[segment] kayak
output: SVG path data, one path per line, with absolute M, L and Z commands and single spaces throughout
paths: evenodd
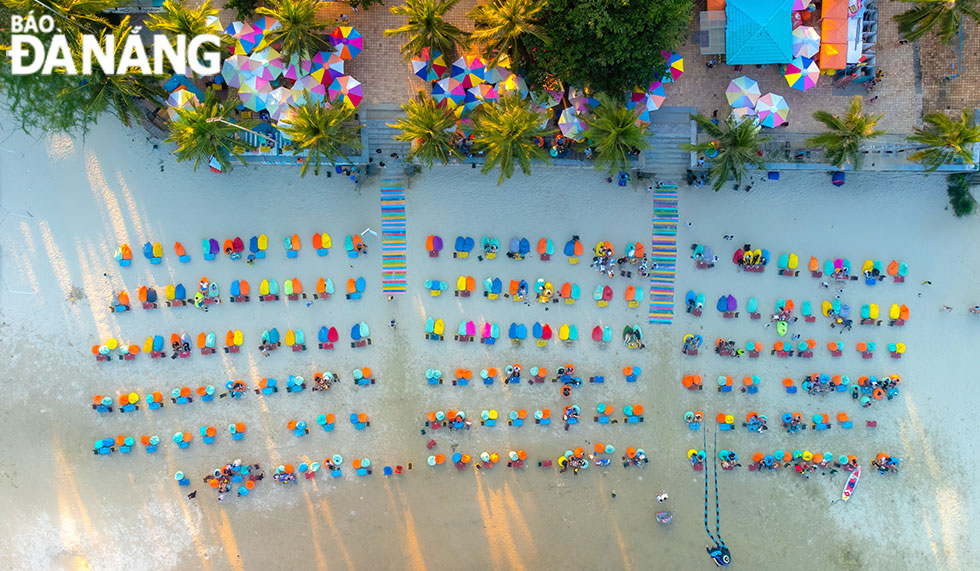
M 861 469 L 859 465 L 850 476 L 847 481 L 843 489 L 842 496 L 842 501 L 848 501 L 852 494 L 861 474 Z

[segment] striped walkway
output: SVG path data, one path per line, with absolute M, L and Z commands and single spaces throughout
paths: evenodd
M 651 281 L 649 323 L 669 324 L 672 322 L 674 302 L 674 289 L 676 278 L 676 268 L 677 250 L 676 237 L 678 221 L 678 195 L 675 189 L 661 189 L 655 191 L 654 200 L 653 235 L 651 254 L 651 260 L 659 266 L 651 271 Z
M 381 243 L 382 257 L 382 290 L 384 295 L 392 295 L 405 294 L 407 290 L 407 257 L 405 195 L 405 190 L 403 180 L 388 180 L 382 181 L 381 190 L 382 239 Z

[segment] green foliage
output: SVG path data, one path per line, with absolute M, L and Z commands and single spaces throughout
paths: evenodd
M 188 40 L 195 36 L 213 32 L 207 24 L 208 16 L 218 16 L 218 9 L 211 7 L 210 0 L 206 0 L 196 8 L 191 8 L 182 0 L 164 0 L 161 12 L 149 15 L 146 24 L 149 29 L 167 34 L 171 36 L 184 35 Z
M 106 75 L 98 66 L 93 66 L 93 73 L 87 76 L 72 76 L 56 73 L 48 75 L 13 75 L 11 65 L 0 65 L 0 91 L 4 95 L 0 103 L 19 123 L 19 127 L 28 133 L 43 132 L 83 132 L 104 113 L 116 116 L 127 126 L 140 116 L 139 101 L 144 99 L 161 106 L 164 94 L 157 78 L 134 73 Z M 107 22 L 99 15 L 99 11 L 114 6 L 116 2 L 64 2 L 51 4 L 56 10 L 63 10 L 57 20 L 61 22 L 77 68 L 81 70 L 81 56 L 79 50 L 81 34 L 92 33 L 99 36 L 101 45 L 105 45 L 105 34 L 110 33 L 116 37 L 114 61 L 118 61 L 120 53 L 131 30 L 127 16 L 116 27 L 107 27 Z M 0 34 L 0 45 L 10 45 L 10 31 L 5 28 Z M 11 13 L 20 13 L 0 5 L 0 18 L 9 21 Z M 40 36 L 42 43 L 50 44 L 50 37 Z
M 607 167 L 609 174 L 629 170 L 631 162 L 630 154 L 633 149 L 644 149 L 649 146 L 644 129 L 636 125 L 636 114 L 622 103 L 621 98 L 614 99 L 605 94 L 598 94 L 599 105 L 592 109 L 592 114 L 580 116 L 588 126 L 584 134 L 594 147 L 594 161 L 597 171 Z
M 384 30 L 384 37 L 401 36 L 408 39 L 401 49 L 406 59 L 418 54 L 425 48 L 435 49 L 449 57 L 454 51 L 456 45 L 465 45 L 467 41 L 467 33 L 444 20 L 445 14 L 457 4 L 460 0 L 405 0 L 405 5 L 389 7 L 389 11 L 394 15 L 408 17 L 407 23 L 399 28 Z
M 552 48 L 533 35 L 526 35 L 525 40 L 530 55 L 523 61 L 515 62 L 515 69 L 524 69 L 530 84 L 541 85 L 549 75 L 557 76 L 568 85 L 586 85 L 615 96 L 638 85 L 645 85 L 659 77 L 664 63 L 660 50 L 670 50 L 684 42 L 694 10 L 693 0 L 546 0 L 546 7 L 538 20 L 547 37 L 552 38 Z
M 320 33 L 336 26 L 335 22 L 318 19 L 316 12 L 319 2 L 315 0 L 270 0 L 270 7 L 259 7 L 254 11 L 258 14 L 274 18 L 280 22 L 282 28 L 266 33 L 260 48 L 279 43 L 283 61 L 288 61 L 293 54 L 298 54 L 301 59 L 310 59 L 319 51 L 332 49 L 330 42 Z
M 476 6 L 467 15 L 474 22 L 475 30 L 470 39 L 483 45 L 483 52 L 489 66 L 497 65 L 504 56 L 509 56 L 512 62 L 525 61 L 528 53 L 523 41 L 526 34 L 533 36 L 546 46 L 551 43 L 542 26 L 535 23 L 545 8 L 545 3 L 537 0 L 494 0 L 489 3 Z
M 975 21 L 980 21 L 980 11 L 978 7 L 980 0 L 903 0 L 916 5 L 903 13 L 895 15 L 894 18 L 898 23 L 899 34 L 908 41 L 916 41 L 932 31 L 936 31 L 941 43 L 948 43 L 958 33 L 964 16 L 968 16 Z
M 231 170 L 231 157 L 245 164 L 244 160 L 235 147 L 245 146 L 245 142 L 239 139 L 240 130 L 229 120 L 237 104 L 233 101 L 221 102 L 212 89 L 208 88 L 205 95 L 205 99 L 199 106 L 189 109 L 178 109 L 176 118 L 170 124 L 170 134 L 165 141 L 178 144 L 175 153 L 178 161 L 194 160 L 194 170 L 202 163 L 206 165 L 212 155 L 218 160 L 224 170 Z M 249 128 L 255 124 L 247 121 L 240 121 L 238 127 Z
M 499 166 L 498 185 L 513 175 L 515 163 L 520 166 L 522 172 L 526 175 L 530 174 L 531 161 L 535 159 L 547 161 L 549 157 L 546 151 L 535 143 L 534 139 L 539 136 L 549 136 L 553 131 L 539 127 L 547 119 L 544 115 L 530 109 L 525 101 L 513 93 L 502 98 L 494 105 L 482 105 L 475 120 L 474 141 L 474 149 L 485 152 L 485 161 L 482 171 L 484 175 Z
M 438 107 L 435 101 L 422 90 L 417 97 L 401 107 L 406 116 L 390 126 L 401 131 L 393 139 L 412 143 L 412 147 L 407 159 L 417 161 L 430 168 L 437 161 L 443 164 L 448 164 L 451 158 L 460 156 L 452 142 L 455 124 L 455 118 L 450 109 Z
M 720 125 L 716 125 L 707 117 L 700 115 L 690 116 L 713 141 L 694 145 L 687 143 L 680 144 L 681 150 L 704 153 L 716 148 L 712 143 L 717 143 L 718 154 L 710 159 L 709 178 L 713 179 L 713 187 L 717 192 L 729 179 L 734 179 L 735 183 L 740 185 L 749 167 L 764 168 L 764 161 L 759 152 L 761 144 L 770 139 L 760 135 L 761 127 L 753 121 L 745 120 L 737 123 L 731 115 Z
M 973 212 L 976 202 L 970 193 L 970 181 L 971 174 L 965 173 L 956 173 L 947 176 L 948 185 L 947 192 L 954 211 L 955 215 L 959 217 L 968 215 Z
M 973 165 L 973 149 L 980 140 L 980 128 L 973 123 L 971 111 L 963 110 L 959 121 L 954 120 L 943 113 L 932 113 L 923 117 L 923 121 L 927 126 L 923 128 L 915 128 L 915 133 L 906 139 L 924 145 L 928 148 L 916 152 L 909 156 L 908 160 L 922 162 L 930 172 L 945 164 L 958 162 Z
M 285 125 L 280 125 L 280 131 L 292 141 L 295 147 L 294 155 L 308 153 L 301 169 L 301 177 L 305 175 L 312 164 L 315 172 L 318 176 L 321 162 L 337 163 L 339 158 L 346 162 L 350 162 L 349 155 L 351 151 L 362 149 L 360 131 L 364 125 L 354 123 L 354 108 L 339 102 L 327 107 L 310 99 L 307 103 L 292 110 Z
M 222 7 L 227 10 L 236 10 L 236 18 L 239 20 L 243 20 L 250 19 L 259 5 L 259 0 L 230 0 Z
M 807 140 L 807 145 L 823 149 L 829 163 L 840 169 L 845 163 L 852 163 L 856 169 L 862 168 L 863 158 L 860 147 L 865 140 L 875 138 L 886 132 L 873 130 L 883 114 L 869 114 L 863 112 L 863 98 L 859 95 L 855 95 L 851 100 L 848 112 L 842 119 L 825 111 L 816 111 L 813 115 L 814 119 L 824 124 L 829 132 L 818 135 Z

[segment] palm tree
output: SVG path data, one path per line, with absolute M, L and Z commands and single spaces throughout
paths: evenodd
M 360 132 L 364 124 L 353 124 L 355 111 L 353 107 L 338 101 L 329 107 L 309 99 L 304 105 L 292 109 L 287 121 L 280 127 L 280 131 L 292 141 L 295 148 L 294 155 L 307 154 L 301 169 L 301 176 L 305 176 L 312 163 L 317 176 L 322 162 L 337 163 L 339 159 L 349 163 L 348 152 L 362 149 Z
M 875 138 L 886 132 L 873 130 L 884 114 L 868 114 L 862 112 L 863 104 L 863 98 L 859 95 L 855 95 L 852 99 L 847 113 L 843 119 L 824 111 L 816 111 L 813 115 L 814 119 L 824 124 L 830 131 L 807 140 L 807 145 L 824 149 L 828 162 L 838 168 L 849 162 L 853 164 L 856 169 L 860 168 L 863 160 L 860 147 L 864 140 Z
M 212 89 L 208 88 L 203 102 L 191 109 L 178 109 L 176 118 L 170 123 L 170 134 L 165 141 L 177 143 L 176 156 L 179 161 L 194 160 L 194 170 L 203 162 L 207 164 L 212 156 L 227 170 L 231 168 L 231 158 L 238 159 L 242 164 L 246 164 L 237 148 L 247 144 L 238 138 L 241 129 L 253 126 L 250 122 L 242 121 L 236 124 L 228 120 L 237 106 L 232 100 L 221 102 Z
M 534 138 L 549 136 L 553 131 L 539 126 L 547 119 L 544 115 L 530 109 L 524 100 L 515 94 L 510 94 L 500 99 L 495 105 L 483 105 L 475 120 L 474 139 L 474 146 L 476 150 L 485 152 L 485 161 L 482 171 L 485 175 L 498 165 L 500 169 L 498 185 L 513 175 L 515 162 L 526 176 L 530 174 L 531 161 L 535 159 L 548 160 L 548 153 L 535 142 Z
M 679 146 L 684 150 L 699 153 L 718 152 L 711 160 L 709 178 L 714 179 L 713 187 L 717 192 L 729 180 L 733 178 L 739 186 L 750 166 L 756 168 L 763 168 L 764 162 L 759 151 L 761 144 L 770 138 L 760 136 L 761 127 L 755 122 L 747 119 L 737 123 L 731 115 L 722 125 L 717 125 L 703 115 L 692 115 L 691 119 L 695 121 L 702 130 L 711 137 L 712 141 L 697 144 L 683 143 Z
M 467 41 L 467 33 L 444 20 L 445 14 L 457 4 L 460 0 L 405 0 L 405 5 L 389 7 L 389 11 L 395 15 L 408 17 L 408 23 L 398 28 L 384 30 L 384 37 L 401 35 L 407 37 L 408 41 L 402 46 L 401 51 L 407 59 L 422 52 L 424 48 L 433 49 L 447 55 L 453 52 L 455 45 L 465 45 Z
M 979 0 L 903 0 L 913 2 L 917 5 L 903 13 L 893 16 L 898 23 L 898 29 L 901 36 L 908 41 L 916 41 L 935 29 L 942 43 L 948 43 L 959 30 L 964 16 L 968 16 L 976 21 L 980 21 Z
M 104 11 L 116 8 L 120 4 L 119 0 L 52 0 L 41 4 L 34 0 L 4 0 L 5 5 L 20 14 L 27 14 L 31 11 L 35 11 L 35 18 L 44 15 L 52 15 L 55 20 L 55 24 L 67 38 L 73 38 L 79 33 L 97 34 L 98 30 L 109 25 L 103 14 Z
M 584 137 L 590 141 L 594 149 L 594 160 L 597 171 L 608 165 L 609 174 L 629 169 L 631 154 L 638 150 L 646 149 L 649 145 L 645 135 L 645 129 L 638 126 L 636 122 L 637 117 L 633 110 L 627 109 L 623 103 L 604 94 L 598 94 L 599 105 L 593 108 L 592 114 L 580 116 L 587 126 Z
M 261 47 L 279 43 L 283 61 L 288 61 L 293 54 L 298 54 L 301 59 L 309 59 L 318 52 L 332 49 L 329 41 L 317 32 L 335 26 L 337 23 L 326 20 L 321 20 L 317 17 L 316 10 L 319 4 L 317 0 L 269 0 L 270 7 L 260 7 L 255 10 L 258 14 L 271 17 L 279 21 L 281 28 L 265 33 Z
M 131 126 L 133 119 L 140 117 L 139 100 L 145 100 L 157 105 L 163 105 L 165 93 L 156 77 L 137 73 L 108 74 L 99 66 L 92 66 L 92 73 L 86 76 L 86 80 L 66 89 L 58 95 L 59 105 L 71 105 L 81 109 L 84 116 L 95 122 L 102 113 L 108 112 L 114 115 L 126 126 Z M 116 27 L 102 28 L 98 34 L 100 46 L 105 47 L 107 34 L 112 34 L 115 40 L 113 51 L 113 61 L 119 61 L 132 28 L 126 15 Z M 76 46 L 81 46 L 83 33 L 82 29 L 76 29 L 69 43 Z M 73 48 L 72 53 L 76 69 L 81 69 L 83 63 L 81 51 Z
M 406 116 L 395 123 L 387 125 L 402 132 L 394 136 L 395 141 L 412 142 L 412 147 L 407 159 L 416 159 L 430 169 L 436 161 L 446 165 L 454 157 L 459 158 L 459 153 L 452 141 L 454 134 L 455 118 L 451 111 L 438 105 L 431 97 L 420 91 L 418 97 L 401 106 Z
M 147 27 L 154 31 L 163 32 L 171 36 L 184 35 L 188 41 L 195 36 L 214 32 L 206 20 L 210 16 L 217 16 L 218 10 L 212 7 L 209 0 L 205 0 L 198 8 L 191 8 L 182 0 L 164 0 L 161 12 L 152 14 L 146 22 Z
M 476 30 L 471 36 L 471 40 L 475 40 L 484 44 L 484 52 L 490 66 L 495 65 L 504 55 L 509 55 L 513 63 L 524 61 L 527 53 L 523 40 L 525 33 L 537 37 L 544 45 L 549 45 L 550 41 L 543 28 L 535 22 L 546 6 L 546 2 L 539 2 L 535 0 L 494 0 L 490 3 L 479 5 L 469 12 L 468 16 L 474 23 Z
M 923 117 L 923 121 L 927 124 L 928 128 L 916 128 L 914 134 L 906 138 L 910 141 L 922 144 L 928 147 L 909 155 L 908 160 L 923 162 L 928 170 L 933 171 L 945 164 L 957 162 L 973 165 L 973 146 L 980 143 L 980 127 L 974 124 L 971 111 L 963 110 L 959 122 L 942 113 L 932 113 Z

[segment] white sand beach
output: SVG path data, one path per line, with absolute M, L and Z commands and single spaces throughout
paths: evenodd
M 591 170 L 544 167 L 504 183 L 463 166 L 439 168 L 412 178 L 407 194 L 409 293 L 389 302 L 381 294 L 380 239 L 367 234 L 368 257 L 344 258 L 343 236 L 370 228 L 380 233 L 379 177 L 366 178 L 358 189 L 343 177 L 307 176 L 285 167 L 241 167 L 220 176 L 177 163 L 164 145 L 155 150 L 143 135 L 106 118 L 82 140 L 58 136 L 36 140 L 6 129 L 0 148 L 0 350 L 6 361 L 0 419 L 0 566 L 6 569 L 259 569 L 280 566 L 327 569 L 434 569 L 451 565 L 485 569 L 706 568 L 702 473 L 692 472 L 685 453 L 703 442 L 682 420 L 685 410 L 705 410 L 709 452 L 717 413 L 766 413 L 773 429 L 760 435 L 741 428 L 718 435 L 718 447 L 737 451 L 746 467 L 719 474 L 722 533 L 738 569 L 972 569 L 979 558 L 976 471 L 973 345 L 980 323 L 966 308 L 980 303 L 980 227 L 947 211 L 944 176 L 848 173 L 846 186 L 834 189 L 826 174 L 786 174 L 777 182 L 753 182 L 751 193 L 681 188 L 675 321 L 669 326 L 647 323 L 648 300 L 631 310 L 622 298 L 626 285 L 650 286 L 639 278 L 602 278 L 584 262 L 570 266 L 560 248 L 575 233 L 589 250 L 597 240 L 650 243 L 653 196 L 640 184 L 622 189 Z M 818 343 L 812 360 L 769 356 L 776 334 L 761 321 L 723 319 L 713 306 L 721 294 L 757 299 L 765 316 L 780 297 L 819 304 L 835 296 L 804 271 L 796 278 L 738 273 L 730 255 L 742 245 L 825 258 L 907 260 L 910 269 L 907 284 L 849 282 L 842 297 L 855 314 L 863 303 L 908 304 L 912 318 L 903 328 L 859 326 L 840 334 L 825 319 L 789 328 Z M 241 379 L 253 388 L 260 377 L 312 376 L 323 369 L 338 372 L 345 381 L 325 392 L 280 393 L 126 413 L 99 414 L 89 407 L 94 394 L 148 393 Z M 242 354 L 153 360 L 141 353 L 134 362 L 96 363 L 89 348 L 111 337 L 139 346 L 151 334 L 216 332 L 239 328 L 246 335 Z M 423 371 L 488 368 L 517 363 L 554 369 L 570 361 L 583 378 L 604 373 L 604 385 L 585 384 L 564 400 L 555 385 L 428 386 Z M 838 502 L 846 476 L 747 471 L 753 451 L 795 448 L 857 455 L 865 471 L 850 502 Z M 816 371 L 852 376 L 901 374 L 901 395 L 863 410 L 849 395 L 786 395 L 779 381 Z M 192 292 L 202 275 L 218 283 L 225 301 L 206 313 L 191 307 L 109 313 L 112 291 L 181 282 Z M 559 252 L 551 261 L 451 259 L 456 235 L 518 237 L 551 238 Z M 482 409 L 534 411 L 544 406 L 560 417 L 551 426 L 497 427 L 421 434 L 426 411 L 456 408 L 476 421 Z M 578 283 L 583 296 L 575 306 L 489 301 L 480 294 L 485 277 Z M 262 465 L 266 476 L 248 497 L 217 500 L 202 476 L 236 458 Z M 425 341 L 422 326 L 427 316 L 445 319 L 448 335 L 464 320 L 498 322 L 502 338 L 496 346 Z M 264 234 L 270 237 L 268 256 L 251 267 L 221 255 L 209 263 L 200 256 L 200 239 Z M 329 301 L 257 302 L 259 280 L 299 278 L 310 292 L 319 276 L 331 276 L 339 292 Z M 511 322 L 578 325 L 580 339 L 574 346 L 512 347 L 505 336 Z M 428 454 L 499 452 L 526 449 L 529 460 L 522 469 L 426 466 Z M 615 445 L 611 464 L 572 475 L 536 464 L 598 441 Z M 318 461 L 342 453 L 345 474 L 283 485 L 270 478 L 277 464 Z M 777 423 L 786 411 L 851 415 L 855 428 L 788 435 Z M 160 451 L 93 456 L 93 441 L 115 435 L 160 435 Z M 266 359 L 256 348 L 262 329 L 303 329 L 309 350 L 295 354 L 282 347 Z M 600 426 L 590 419 L 599 402 L 646 407 L 643 424 Z M 709 346 L 717 337 L 762 341 L 767 351 L 757 359 L 718 357 Z M 719 394 L 710 383 L 721 375 L 763 377 L 758 395 Z M 713 270 L 695 270 L 688 245 L 707 243 L 721 259 Z M 899 473 L 880 477 L 867 463 L 880 451 L 902 459 Z M 623 326 L 636 323 L 644 328 L 646 349 L 629 351 L 620 340 Z M 316 349 L 316 330 L 323 324 L 335 326 L 342 338 L 333 352 Z M 253 285 L 251 303 L 227 303 L 229 283 L 243 277 Z M 686 290 L 704 291 L 708 301 L 701 319 L 683 313 Z M 651 461 L 643 469 L 622 467 L 618 457 L 630 446 L 644 448 Z M 372 346 L 349 348 L 350 327 L 363 319 L 371 328 Z M 681 339 L 688 332 L 704 335 L 707 344 L 697 358 L 680 354 Z M 582 406 L 583 423 L 562 431 L 560 409 L 569 401 Z M 343 283 L 362 275 L 369 283 L 363 301 L 344 300 Z M 451 295 L 459 274 L 474 276 L 478 293 L 468 300 Z M 326 258 L 314 255 L 308 236 L 329 231 L 335 244 Z M 166 250 L 162 264 L 151 266 L 140 254 L 145 241 L 160 241 Z M 280 240 L 296 231 L 304 242 L 298 259 L 286 259 Z M 588 335 L 596 323 L 612 327 L 615 341 L 602 349 Z M 590 294 L 597 284 L 611 284 L 616 298 L 598 309 Z M 121 269 L 111 256 L 122 241 L 134 248 L 132 267 Z M 378 380 L 375 386 L 354 387 L 351 370 L 366 365 Z M 431 260 L 422 246 L 429 233 L 442 235 L 447 248 Z M 691 394 L 679 382 L 688 373 L 704 376 L 707 390 Z M 426 279 L 447 280 L 451 290 L 434 299 L 422 287 Z M 374 475 L 353 476 L 350 459 L 370 457 Z M 328 411 L 337 417 L 337 430 L 324 434 L 313 420 Z M 245 440 L 233 443 L 224 427 L 236 421 L 249 426 Z M 356 432 L 346 419 L 353 412 L 368 413 L 372 426 Z M 285 428 L 291 418 L 309 422 L 311 434 L 298 438 Z M 191 447 L 181 451 L 169 439 L 176 430 L 195 434 Z M 864 361 L 853 347 L 860 341 L 878 343 L 874 359 Z M 218 427 L 216 442 L 206 446 L 196 434 L 202 424 Z M 639 382 L 627 385 L 620 370 L 629 364 L 643 369 Z M 909 348 L 901 360 L 889 359 L 886 345 L 900 340 Z M 176 239 L 185 244 L 192 262 L 180 265 L 172 251 Z M 833 339 L 845 342 L 844 356 L 832 359 L 824 346 Z M 674 514 L 671 526 L 658 526 L 653 514 L 665 508 Z M 402 476 L 384 477 L 382 466 L 405 465 Z M 192 485 L 178 488 L 173 476 L 180 469 Z M 654 497 L 664 489 L 671 498 L 660 507 Z

